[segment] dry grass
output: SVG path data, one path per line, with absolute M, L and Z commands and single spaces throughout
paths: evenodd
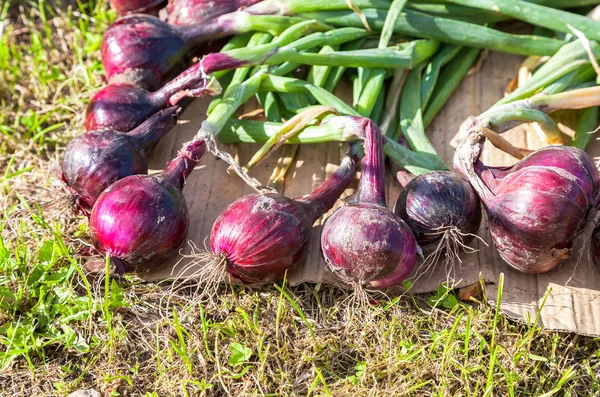
M 348 311 L 343 304 L 349 292 L 327 286 L 304 285 L 292 288 L 279 285 L 258 290 L 221 285 L 217 299 L 201 303 L 194 299 L 194 287 L 180 289 L 168 300 L 169 285 L 152 284 L 130 277 L 113 281 L 82 273 L 79 266 L 88 243 L 85 220 L 67 210 L 62 199 L 67 196 L 58 178 L 58 161 L 65 143 L 79 131 L 86 101 L 102 82 L 96 45 L 99 36 L 113 17 L 104 3 L 38 3 L 11 6 L 0 37 L 0 129 L 0 182 L 2 212 L 0 250 L 0 364 L 6 364 L 0 373 L 0 395 L 62 396 L 80 388 L 93 388 L 108 396 L 235 395 L 429 396 L 536 395 L 600 395 L 599 371 L 600 345 L 597 339 L 542 331 L 538 327 L 514 324 L 504 319 L 489 305 L 457 303 L 451 310 L 430 307 L 423 297 L 408 297 Z

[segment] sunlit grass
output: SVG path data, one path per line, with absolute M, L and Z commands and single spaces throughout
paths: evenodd
M 93 92 L 103 84 L 103 74 L 98 52 L 102 33 L 114 18 L 114 13 L 102 2 L 74 2 L 56 1 L 22 2 L 11 0 L 4 2 L 0 16 L 1 23 L 0 34 L 0 99 L 2 107 L 0 114 L 1 131 L 5 140 L 3 147 L 5 151 L 12 151 L 24 144 L 28 144 L 29 148 L 43 152 L 49 149 L 53 150 L 57 143 L 63 144 L 80 129 L 82 110 Z

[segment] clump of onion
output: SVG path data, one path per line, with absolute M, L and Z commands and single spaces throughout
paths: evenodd
M 549 146 L 536 151 L 510 167 L 487 167 L 479 159 L 486 138 L 476 129 L 466 131 L 457 148 L 454 159 L 455 168 L 465 175 L 479 196 L 486 212 L 492 239 L 500 255 L 510 266 L 524 273 L 539 274 L 553 270 L 571 256 L 574 240 L 583 230 L 594 208 L 593 204 L 598 195 L 600 177 L 592 159 L 584 152 L 576 148 L 563 146 Z M 469 120 L 463 127 L 468 127 L 474 120 Z
M 243 7 L 247 7 L 262 0 L 171 0 L 167 7 L 168 17 L 167 21 L 173 25 L 191 25 L 203 22 L 215 17 L 235 11 Z
M 128 83 L 111 84 L 105 87 L 95 94 L 88 105 L 86 112 L 85 128 L 89 131 L 107 129 L 123 132 L 131 131 L 154 113 L 169 105 L 176 105 L 184 97 L 198 97 L 206 95 L 215 95 L 221 93 L 221 87 L 215 79 L 205 75 L 197 63 L 156 91 L 152 92 Z
M 163 172 L 155 175 L 136 175 L 127 177 L 114 183 L 101 194 L 93 207 L 90 218 L 90 229 L 92 242 L 97 249 L 109 256 L 118 273 L 147 271 L 158 267 L 166 260 L 175 255 L 187 236 L 189 221 L 187 205 L 182 193 L 186 178 L 198 163 L 206 148 L 205 142 L 201 140 L 187 143 L 175 159 L 171 161 Z
M 467 180 L 460 176 L 448 171 L 433 171 L 418 176 L 410 181 L 403 189 L 397 200 L 394 211 L 398 215 L 406 222 L 414 233 L 418 244 L 422 246 L 439 243 L 447 233 L 457 233 L 470 239 L 478 230 L 481 222 L 482 216 L 479 198 Z
M 356 287 L 358 291 L 367 286 L 382 288 L 394 286 L 404 280 L 413 270 L 416 263 L 417 245 L 412 232 L 406 223 L 398 216 L 386 208 L 384 185 L 384 160 L 383 147 L 385 140 L 379 128 L 370 120 L 366 125 L 364 143 L 365 156 L 361 164 L 361 177 L 356 202 L 338 209 L 324 224 L 321 239 L 321 246 L 328 268 L 343 281 Z
M 160 9 L 166 5 L 167 1 L 165 0 L 110 0 L 110 3 L 113 9 L 115 9 L 119 15 L 123 15 L 131 13 L 141 13 L 156 14 Z
M 247 284 L 261 284 L 282 279 L 287 271 L 305 256 L 313 223 L 334 205 L 336 201 L 355 177 L 358 164 L 358 157 L 351 153 L 344 158 L 336 172 L 329 177 L 313 192 L 303 197 L 292 199 L 276 194 L 251 194 L 237 200 L 225 209 L 214 223 L 210 238 L 211 254 L 202 260 L 208 260 L 208 265 L 202 276 L 207 281 L 219 281 L 226 272 L 235 279 Z
M 148 169 L 147 150 L 153 146 L 175 125 L 181 108 L 175 106 L 155 114 L 139 126 L 128 133 L 124 133 L 112 130 L 91 131 L 78 136 L 70 142 L 66 149 L 62 164 L 63 179 L 77 196 L 80 206 L 86 210 L 91 209 L 100 194 L 109 186 L 118 180 L 131 175 L 147 173 Z

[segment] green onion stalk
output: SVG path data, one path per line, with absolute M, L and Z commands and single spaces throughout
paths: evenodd
M 425 109 L 423 115 L 423 126 L 426 130 L 444 106 L 466 76 L 479 55 L 480 51 L 478 48 L 462 48 L 455 58 L 450 61 L 441 71 L 436 84 L 428 100 L 425 101 Z
M 537 93 L 548 94 L 554 94 L 574 89 L 588 87 L 596 85 L 597 73 L 592 62 L 592 57 L 596 59 L 600 58 L 600 47 L 596 41 L 588 41 L 584 38 L 578 40 L 576 35 L 567 37 L 571 42 L 566 44 L 545 64 L 539 68 L 525 84 L 519 84 L 518 88 L 509 95 L 498 102 L 495 106 L 502 106 L 513 101 L 529 97 Z M 575 128 L 575 134 L 573 138 L 572 145 L 583 150 L 588 145 L 592 138 L 592 133 L 596 128 L 598 109 L 589 108 L 580 112 L 578 122 Z M 598 23 L 593 16 L 588 14 L 588 18 L 582 17 L 592 23 Z M 546 131 L 542 125 L 542 130 Z
M 441 69 L 459 55 L 462 47 L 454 44 L 445 44 L 440 48 L 436 54 L 424 69 L 421 78 L 421 106 L 425 109 L 432 97 L 434 89 L 438 85 Z
M 474 24 L 482 25 L 504 21 L 511 18 L 501 14 L 482 10 L 478 10 L 471 7 L 467 7 L 455 4 L 445 4 L 434 2 L 430 2 L 410 1 L 407 6 L 408 9 L 433 16 L 457 20 Z
M 324 32 L 317 32 L 301 37 L 307 32 L 315 28 L 319 29 L 324 27 L 314 21 L 305 21 L 288 29 L 273 42 L 252 47 L 240 48 L 220 53 L 207 55 L 188 72 L 206 75 L 221 70 L 250 67 L 251 66 L 280 64 L 284 62 L 297 62 L 303 64 L 352 67 L 363 64 L 375 67 L 393 68 L 395 67 L 410 68 L 427 58 L 437 49 L 438 43 L 428 40 L 419 40 L 380 50 L 335 51 L 328 53 L 308 53 L 302 51 L 326 44 L 337 45 L 356 40 L 371 35 L 367 30 L 355 28 L 346 28 L 336 29 Z M 247 71 L 238 72 L 239 81 Z
M 243 48 L 247 46 L 254 33 L 252 32 L 235 35 L 221 48 L 220 52 L 223 53 L 235 49 Z M 220 81 L 222 88 L 226 88 L 235 71 L 232 70 L 224 70 L 213 73 L 213 77 L 214 77 Z
M 477 57 L 479 50 L 469 48 L 470 52 L 464 53 L 460 47 L 448 45 L 441 49 L 430 62 L 412 70 L 408 76 L 401 95 L 399 110 L 400 121 L 393 139 L 398 141 L 402 135 L 411 149 L 420 154 L 427 154 L 430 158 L 439 160 L 438 169 L 448 169 L 437 152 L 425 133 L 425 129 L 458 86 Z M 425 116 L 430 117 L 426 125 Z M 462 67 L 457 71 L 457 65 Z M 394 134 L 391 129 L 388 134 Z
M 313 96 L 308 94 L 284 92 L 286 93 L 278 93 L 285 105 L 285 100 L 290 100 L 299 99 L 298 102 L 306 101 L 306 103 L 298 103 L 295 108 L 297 115 L 290 118 L 275 135 L 266 142 L 246 165 L 243 170 L 247 171 L 282 145 L 284 141 L 297 134 L 316 119 L 329 113 L 336 110 L 332 108 L 324 105 L 308 108 L 318 100 Z M 286 145 L 282 151 L 269 181 L 268 185 L 272 187 L 281 186 L 297 152 L 299 145 Z M 336 71 L 335 68 L 328 66 L 313 66 L 309 71 L 306 80 L 307 83 L 316 88 L 322 88 L 328 83 L 331 73 Z M 340 46 L 334 46 L 325 45 L 320 49 L 319 53 L 324 54 L 329 54 L 338 50 Z M 258 95 L 274 95 L 273 91 L 259 93 Z M 334 77 L 334 86 L 336 86 L 341 75 Z M 293 110 L 288 106 L 286 105 L 287 110 Z
M 233 70 L 233 75 L 227 84 L 221 83 L 223 90 L 223 95 L 212 100 L 208 107 L 207 114 L 210 114 L 215 107 L 220 103 L 222 96 L 223 98 L 227 94 L 229 87 L 234 87 L 243 82 L 246 78 L 251 68 L 249 67 L 241 67 Z M 266 33 L 255 33 L 247 40 L 245 40 L 245 45 L 235 48 L 251 47 L 255 47 L 260 45 L 269 43 L 272 39 L 274 37 Z M 226 52 L 231 49 L 228 45 L 226 50 L 221 52 Z M 236 39 L 235 37 L 232 41 Z
M 594 20 L 584 16 L 557 9 L 520 0 L 445 0 L 452 3 L 495 12 L 538 26 L 565 33 L 571 33 L 575 28 L 591 40 L 600 40 L 600 22 Z
M 436 41 L 422 39 L 400 44 L 383 49 L 370 49 L 351 51 L 335 51 L 328 54 L 305 52 L 305 50 L 326 44 L 336 45 L 366 37 L 372 33 L 364 29 L 356 28 L 343 28 L 331 30 L 324 32 L 317 32 L 304 36 L 308 31 L 316 29 L 325 29 L 318 21 L 310 20 L 295 25 L 285 31 L 273 42 L 254 47 L 235 49 L 221 53 L 210 54 L 204 57 L 193 67 L 188 69 L 188 73 L 202 73 L 207 75 L 217 71 L 251 66 L 280 64 L 284 62 L 289 62 L 310 65 L 356 67 L 363 66 L 377 68 L 412 68 L 435 52 L 439 45 Z
M 228 163 L 235 172 L 249 185 L 259 191 L 272 190 L 265 186 L 258 181 L 252 178 L 245 173 L 234 158 L 226 152 L 222 152 L 218 149 L 214 139 L 223 129 L 231 117 L 236 113 L 238 109 L 259 91 L 262 81 L 265 76 L 265 72 L 261 70 L 243 82 L 235 84 L 229 86 L 226 94 L 202 123 L 201 127 L 192 140 L 205 140 L 208 150 Z
M 247 172 L 270 154 L 280 147 L 287 140 L 291 137 L 296 135 L 308 125 L 334 112 L 334 109 L 324 106 L 311 106 L 296 115 L 283 124 L 280 130 L 266 141 L 264 145 L 260 148 L 243 168 L 245 172 Z
M 411 149 L 416 153 L 428 156 L 435 161 L 434 169 L 448 169 L 445 165 L 426 136 L 422 126 L 420 92 L 420 78 L 424 63 L 421 63 L 410 71 L 403 87 L 391 87 L 394 91 L 401 92 L 400 108 L 405 111 L 409 102 L 413 105 L 411 109 L 412 114 L 401 114 L 401 124 L 409 123 L 406 117 L 410 116 L 412 123 L 414 120 L 414 128 L 408 128 L 406 137 Z M 381 103 L 380 99 L 383 95 L 383 85 L 386 71 L 379 69 L 369 71 L 369 79 L 365 82 L 362 92 L 358 95 L 359 99 L 355 109 L 362 117 L 371 117 L 377 103 Z M 391 36 L 396 19 L 406 2 L 401 0 L 394 1 L 395 9 L 390 10 L 384 23 L 379 45 L 385 47 Z M 391 140 L 397 141 L 399 137 L 392 134 L 388 131 L 382 130 L 383 134 Z M 413 170 L 420 174 L 427 172 L 432 169 Z
M 499 114 L 502 119 L 514 118 L 513 124 L 525 120 L 538 123 L 541 129 L 546 135 L 546 139 L 549 144 L 562 144 L 562 136 L 555 121 L 549 116 L 523 105 L 528 99 L 533 100 L 538 97 L 549 96 L 596 85 L 596 73 L 589 57 L 600 58 L 600 45 L 593 41 L 589 42 L 589 52 L 580 41 L 573 41 L 565 45 L 532 75 L 531 79 L 498 102 L 486 114 Z M 584 149 L 591 139 L 589 132 L 595 129 L 597 111 L 591 110 L 586 110 L 581 113 L 579 121 L 575 129 L 576 133 L 573 142 L 576 147 Z
M 396 131 L 399 123 L 399 103 L 403 87 L 407 78 L 409 71 L 401 69 L 396 69 L 393 74 L 386 93 L 386 97 L 384 103 L 383 116 L 380 122 L 380 129 L 385 136 L 392 137 L 392 131 Z
M 599 107 L 591 107 L 583 110 L 580 114 L 578 122 L 576 126 L 572 146 L 584 150 L 591 141 L 594 133 L 598 126 Z
M 284 144 L 303 144 L 333 142 L 349 142 L 361 139 L 361 128 L 367 118 L 356 116 L 337 116 L 326 119 L 322 124 L 305 128 L 302 132 L 290 138 Z M 246 120 L 230 120 L 219 136 L 220 141 L 227 144 L 240 143 L 265 143 L 282 128 L 282 123 L 261 122 Z M 385 154 L 394 162 L 408 171 L 417 175 L 437 169 L 437 159 L 425 154 L 419 154 L 388 138 L 384 147 Z
M 399 34 L 429 39 L 441 42 L 520 55 L 554 55 L 564 44 L 561 40 L 533 35 L 523 35 L 507 33 L 483 26 L 467 22 L 429 15 L 408 9 L 399 14 L 394 27 L 394 33 Z M 313 18 L 334 26 L 349 26 L 358 27 L 362 26 L 362 21 L 360 16 L 353 12 L 343 11 L 324 11 L 326 12 L 298 14 L 308 18 Z M 387 10 L 365 9 L 362 12 L 370 27 L 376 31 L 381 31 L 387 17 Z
M 338 113 L 351 116 L 340 119 L 333 117 L 318 127 L 308 127 L 298 134 L 290 137 L 282 143 L 313 143 L 335 141 L 346 142 L 361 138 L 356 131 L 364 130 L 360 123 L 366 120 L 356 110 L 329 92 L 322 88 L 314 86 L 303 80 L 265 74 L 262 81 L 261 90 L 279 92 L 284 91 L 294 93 L 309 93 L 315 97 L 320 105 L 332 108 Z M 247 120 L 232 120 L 224 131 L 218 136 L 222 143 L 238 143 L 243 142 L 264 143 L 277 136 L 277 133 L 283 129 L 283 124 L 255 122 Z M 387 155 L 396 163 L 416 175 L 440 168 L 440 159 L 426 153 L 418 154 L 388 138 L 384 148 Z M 307 130 L 316 131 L 305 140 L 304 135 Z M 355 133 L 342 133 L 349 129 Z M 330 120 L 343 120 L 337 122 Z
M 388 137 L 397 142 L 403 135 L 412 150 L 419 154 L 428 156 L 428 158 L 437 162 L 436 169 L 448 169 L 426 135 L 423 119 L 423 110 L 430 101 L 438 81 L 441 69 L 460 53 L 461 47 L 454 45 L 446 45 L 427 63 L 423 63 L 410 71 L 404 83 L 402 79 L 402 74 L 397 70 L 391 85 L 391 90 L 394 94 L 387 102 L 396 104 L 387 114 L 383 124 L 382 132 Z M 357 107 L 358 112 L 367 117 L 370 113 L 365 114 L 365 109 L 370 110 L 375 102 L 374 98 L 381 87 L 376 79 L 380 76 L 372 73 L 372 79 L 367 84 L 360 98 L 367 98 L 361 104 L 366 103 L 370 105 L 361 108 Z M 391 120 L 396 118 L 399 111 L 400 117 L 400 122 L 397 129 L 393 130 L 389 127 L 395 123 Z M 456 80 L 460 82 L 464 76 L 462 72 L 455 76 L 447 76 L 448 80 Z M 394 21 L 387 20 L 385 25 L 392 26 Z M 444 103 L 449 98 L 447 94 L 444 98 Z M 419 170 L 419 174 L 430 170 Z M 456 88 L 458 84 L 452 84 L 451 87 Z M 369 84 L 375 79 L 376 84 Z M 474 59 L 470 58 L 469 66 Z M 399 14 L 388 14 L 394 16 Z M 398 97 L 400 97 L 398 106 Z
M 474 7 L 461 5 L 457 2 L 453 2 L 450 0 L 434 0 L 436 1 L 427 0 L 423 1 L 419 0 L 412 0 L 407 6 L 409 9 L 436 16 L 459 20 L 476 24 L 486 24 L 500 22 L 512 19 L 512 17 L 501 13 L 480 7 L 476 8 Z M 597 0 L 565 0 L 547 1 L 540 0 L 536 1 L 529 1 L 529 3 L 535 3 L 549 7 L 561 9 L 597 5 Z
M 595 72 L 591 63 L 588 52 L 580 41 L 574 41 L 563 45 L 561 49 L 536 71 L 528 82 L 500 100 L 493 106 L 498 106 L 529 97 L 539 92 L 544 91 L 547 93 L 555 93 L 563 91 L 569 87 L 577 85 L 592 80 L 595 76 Z M 600 58 L 600 44 L 593 41 L 589 43 L 591 52 L 596 59 Z
M 422 117 L 421 86 L 421 76 L 423 67 L 417 67 L 411 71 L 407 78 L 400 101 L 400 131 L 394 136 L 394 140 L 399 140 L 403 135 L 411 149 L 418 153 L 425 153 L 433 157 L 434 156 L 440 159 L 439 169 L 447 169 L 434 147 L 426 135 Z
M 422 147 L 427 146 L 428 150 L 424 150 L 420 153 L 413 152 L 390 139 L 388 143 L 386 151 L 392 159 L 411 172 L 417 175 L 436 169 L 447 169 L 425 136 L 422 127 L 415 132 L 414 142 L 422 143 Z M 297 93 L 308 92 L 314 96 L 319 104 L 335 109 L 338 113 L 357 116 L 364 115 L 354 109 L 326 90 L 321 89 L 305 81 L 281 76 L 266 75 L 260 90 L 279 92 Z M 424 98 L 432 98 L 436 79 L 435 75 L 439 75 L 439 68 L 450 62 L 453 57 L 460 53 L 455 49 L 451 48 L 441 52 L 437 59 L 432 60 L 432 66 L 427 68 L 428 81 L 433 80 L 424 90 L 418 89 L 419 94 L 423 91 Z M 257 124 L 246 122 L 255 127 L 247 132 L 256 135 L 245 135 L 246 140 L 241 142 L 277 142 L 284 126 L 278 124 L 278 132 L 267 128 L 268 135 L 263 131 L 257 132 Z M 347 141 L 349 136 L 355 139 L 353 135 L 340 136 L 341 135 L 325 135 L 315 141 L 313 135 L 308 142 L 325 142 L 329 140 Z M 219 138 L 224 142 L 231 143 L 236 142 L 235 129 L 227 129 L 228 136 Z M 383 107 L 383 95 L 372 90 L 370 97 L 372 103 L 380 102 L 380 108 Z M 299 141 L 297 136 L 287 137 L 285 143 L 295 142 L 303 144 L 302 137 Z M 238 129 L 237 133 L 244 134 L 244 129 Z M 467 72 L 458 74 L 461 79 Z M 469 65 L 475 59 L 471 57 Z M 444 92 L 452 92 L 445 88 Z M 304 136 L 304 131 L 298 136 Z M 243 124 L 247 121 L 239 121 Z M 452 84 L 454 88 L 458 85 Z M 450 96 L 446 94 L 446 99 Z
M 386 77 L 386 70 L 382 69 L 376 69 L 368 72 L 368 80 L 363 87 L 355 87 L 357 100 L 355 106 L 358 112 L 365 117 L 371 117 L 376 105 L 382 103 L 382 101 L 373 100 L 374 97 L 378 99 L 382 98 L 384 85 L 384 81 Z M 394 31 L 394 26 L 397 18 L 407 2 L 407 0 L 394 0 L 390 7 L 381 32 L 379 43 L 377 48 L 384 49 L 388 46 Z M 371 93 L 377 93 L 376 97 Z M 362 89 L 362 91 L 357 91 Z
M 459 134 L 459 139 L 464 139 L 475 134 L 489 138 L 492 143 L 517 158 L 522 158 L 521 154 L 504 141 L 500 145 L 496 145 L 497 139 L 495 135 L 506 131 L 524 123 L 537 122 L 545 133 L 550 144 L 561 144 L 562 140 L 557 123 L 547 114 L 560 109 L 586 109 L 600 105 L 600 86 L 593 87 L 580 88 L 556 94 L 547 94 L 541 93 L 528 98 L 515 101 L 504 105 L 496 106 L 476 117 L 471 117 L 462 125 Z M 595 122 L 591 120 L 595 116 L 591 110 L 592 114 L 587 115 L 588 119 L 582 122 L 582 129 L 590 129 Z M 580 147 L 588 137 L 579 137 L 577 143 Z
M 325 32 L 317 32 L 301 37 L 309 30 L 322 27 L 314 21 L 306 21 L 289 28 L 271 43 L 205 56 L 197 65 L 199 72 L 206 75 L 215 71 L 232 68 L 293 62 L 321 65 L 353 67 L 364 64 L 371 67 L 393 68 L 397 67 L 410 68 L 431 56 L 438 46 L 436 42 L 425 40 L 418 40 L 382 50 L 335 51 L 329 54 L 302 53 L 303 50 L 325 44 L 336 45 L 366 37 L 371 33 L 363 29 L 351 28 L 337 29 Z M 250 185 L 257 189 L 265 188 L 260 183 L 249 177 L 231 156 L 218 150 L 213 140 L 221 131 L 227 120 L 232 117 L 236 110 L 262 87 L 268 91 L 293 92 L 294 88 L 311 93 L 318 100 L 330 101 L 338 112 L 343 113 L 348 110 L 348 106 L 326 90 L 303 81 L 279 76 L 267 76 L 262 72 L 256 74 L 241 84 L 232 84 L 223 98 L 214 108 L 199 130 L 196 139 L 205 139 L 210 151 L 227 161 L 238 174 Z
M 354 110 L 348 105 L 333 94 L 325 89 L 308 81 L 288 77 L 266 74 L 263 80 L 261 91 L 288 95 L 294 97 L 310 97 L 319 105 L 307 107 L 282 125 L 278 131 L 268 138 L 244 168 L 246 172 L 261 161 L 291 138 L 295 136 L 307 126 L 331 113 L 354 114 Z M 285 170 L 278 167 L 270 181 L 271 185 L 278 183 L 285 174 Z M 314 76 L 310 80 L 317 83 L 322 83 L 326 81 L 325 76 Z M 284 166 L 288 167 L 291 161 L 286 160 Z
M 389 0 L 350 0 L 330 0 L 326 1 L 318 0 L 263 0 L 255 4 L 244 9 L 245 12 L 258 15 L 278 15 L 293 16 L 301 13 L 326 11 L 347 10 L 352 8 L 359 10 L 369 8 L 388 10 L 393 1 Z
M 394 139 L 399 140 L 400 136 L 404 137 L 412 149 L 420 153 L 427 153 L 432 156 L 439 157 L 424 132 L 458 87 L 476 60 L 480 50 L 475 48 L 457 48 L 453 46 L 449 46 L 439 51 L 433 59 L 425 66 L 422 75 L 415 69 L 408 75 L 407 82 L 402 93 L 398 110 L 400 114 L 400 123 L 396 130 L 389 129 L 390 136 L 395 130 Z M 419 92 L 419 86 L 421 95 L 414 95 L 415 91 Z

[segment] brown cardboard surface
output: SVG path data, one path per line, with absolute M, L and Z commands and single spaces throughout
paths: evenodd
M 505 278 L 501 308 L 508 317 L 520 321 L 534 321 L 539 310 L 539 324 L 548 329 L 570 331 L 591 335 L 600 335 L 600 322 L 594 321 L 600 313 L 600 275 L 585 254 L 578 263 L 578 254 L 555 271 L 539 276 L 527 275 L 516 272 L 503 262 L 492 247 L 476 241 L 472 244 L 478 249 L 477 253 L 462 255 L 462 265 L 456 271 L 457 286 L 472 284 L 482 277 L 488 284 L 486 290 L 488 298 L 495 299 L 499 275 L 504 272 Z M 143 276 L 150 280 L 190 276 L 199 270 L 199 266 L 188 266 L 192 260 L 187 256 L 193 251 L 205 249 L 213 222 L 224 208 L 238 198 L 253 191 L 236 176 L 227 174 L 227 164 L 206 154 L 200 166 L 188 179 L 184 192 L 189 208 L 191 220 L 188 243 L 182 248 L 182 254 L 161 268 Z M 500 99 L 506 86 L 518 68 L 523 58 L 504 54 L 490 54 L 479 73 L 465 79 L 455 94 L 427 132 L 434 145 L 446 163 L 450 165 L 454 150 L 449 143 L 461 124 L 468 116 L 480 114 Z M 289 172 L 281 192 L 290 197 L 300 196 L 309 192 L 336 169 L 342 148 L 342 143 L 300 146 L 296 160 Z M 173 129 L 152 153 L 150 167 L 154 170 L 162 169 L 168 160 L 174 157 L 183 143 L 191 138 L 204 118 L 209 98 L 194 101 L 181 118 L 189 121 Z M 325 270 L 319 247 L 320 220 L 314 228 L 307 257 L 289 276 L 290 283 L 337 283 L 336 278 Z M 412 289 L 415 293 L 432 291 L 448 278 L 446 273 L 439 268 L 417 278 Z M 504 135 L 516 146 L 534 149 L 540 146 L 536 133 L 529 129 L 519 128 Z M 487 165 L 510 165 L 517 160 L 494 149 L 486 149 L 483 159 Z M 244 164 L 257 149 L 258 145 L 230 145 L 222 148 L 239 156 L 239 161 Z M 277 158 L 276 154 L 253 170 L 253 176 L 264 182 L 270 175 Z M 390 173 L 387 185 L 388 206 L 392 208 L 401 189 Z M 492 242 L 484 220 L 479 234 L 485 242 Z M 600 146 L 595 141 L 589 151 L 593 155 L 600 155 Z M 353 194 L 350 188 L 346 195 Z

